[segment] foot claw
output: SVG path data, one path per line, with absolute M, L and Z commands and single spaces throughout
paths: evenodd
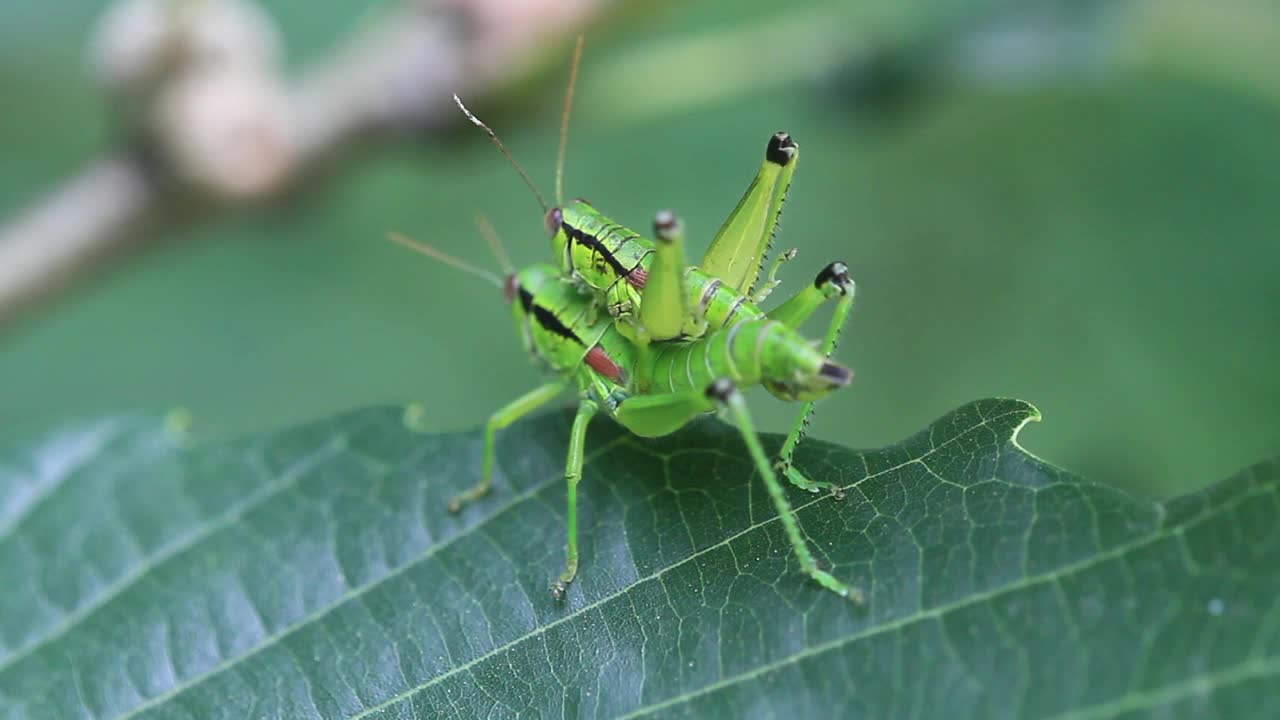
M 556 581 L 551 586 L 550 591 L 554 600 L 559 601 L 563 601 L 567 592 L 567 586 L 565 582 L 561 581 Z
M 775 471 L 785 476 L 790 483 L 802 489 L 815 494 L 824 489 L 834 488 L 833 483 L 823 482 L 819 482 L 810 480 L 792 466 L 789 462 L 779 460 L 774 467 Z
M 487 486 L 482 487 L 478 487 L 453 497 L 448 504 L 448 511 L 453 514 L 459 513 L 467 503 L 480 499 L 487 495 L 491 488 Z

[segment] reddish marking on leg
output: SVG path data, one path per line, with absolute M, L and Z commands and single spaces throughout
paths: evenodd
M 623 369 L 598 345 L 591 348 L 585 357 L 585 361 L 587 365 L 605 377 L 619 383 L 625 383 Z
M 637 289 L 643 289 L 647 281 L 649 273 L 644 268 L 636 267 L 627 274 L 627 279 L 630 284 Z

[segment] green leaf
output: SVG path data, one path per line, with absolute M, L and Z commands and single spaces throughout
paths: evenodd
M 761 485 L 752 476 L 734 429 L 709 419 L 658 441 L 637 440 L 605 421 L 593 427 L 582 500 L 583 565 L 565 603 L 555 603 L 546 589 L 563 562 L 563 468 L 568 416 L 558 413 L 518 424 L 500 436 L 500 474 L 494 494 L 455 517 L 444 511 L 448 496 L 477 479 L 480 434 L 418 435 L 405 428 L 400 409 L 368 409 L 294 429 L 214 446 L 184 449 L 157 420 L 117 419 L 63 429 L 38 442 L 0 448 L 0 712 L 4 718 L 779 717 L 959 718 L 1262 717 L 1280 698 L 1280 462 L 1267 462 L 1195 494 L 1156 504 L 1068 474 L 1024 453 L 1014 438 L 1036 409 L 1017 400 L 989 400 L 966 405 L 899 445 L 864 453 L 815 442 L 804 445 L 798 464 L 815 479 L 836 481 L 850 489 L 844 501 L 792 491 L 801 522 L 823 563 L 868 591 L 869 607 L 858 609 L 800 576 Z

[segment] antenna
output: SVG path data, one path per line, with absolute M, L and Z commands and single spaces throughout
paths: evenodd
M 548 207 L 543 197 L 536 187 L 493 130 L 480 120 L 467 109 L 457 94 L 453 94 L 453 99 L 464 114 L 472 123 L 486 132 L 489 137 L 497 146 L 512 165 L 536 198 L 544 213 L 548 211 Z
M 491 272 L 449 255 L 434 247 L 409 238 L 397 232 L 392 231 L 387 233 L 388 239 L 410 249 L 433 258 L 444 263 L 482 278 L 499 288 L 504 288 L 504 283 L 498 276 Z
M 498 261 L 504 272 L 510 274 L 514 273 L 514 268 L 502 242 L 493 225 L 485 215 L 477 214 L 475 220 L 477 228 L 488 244 L 494 256 Z
M 569 122 L 573 102 L 573 98 L 584 41 L 584 35 L 578 34 L 571 66 L 570 76 L 565 96 L 560 129 L 560 139 L 557 160 L 555 184 L 556 200 L 557 205 L 561 205 L 563 201 L 563 178 L 565 163 Z

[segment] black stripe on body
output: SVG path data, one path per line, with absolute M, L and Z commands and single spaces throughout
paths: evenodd
M 610 250 L 595 236 L 573 227 L 566 222 L 562 221 L 562 228 L 570 240 L 588 248 L 602 256 L 611 268 L 621 277 L 625 277 L 630 273 L 629 269 L 625 268 Z
M 617 263 L 614 267 L 622 266 L 622 260 L 617 260 L 617 256 L 628 243 L 640 240 L 640 234 L 617 223 L 604 222 L 604 231 L 600 236 L 600 246 L 612 253 Z M 644 261 L 653 251 L 652 247 L 640 247 L 644 250 L 634 265 L 612 284 L 616 284 L 623 279 L 628 282 L 632 281 L 631 274 L 639 270 L 644 273 Z M 613 244 L 613 250 L 609 250 L 609 241 L 618 236 L 622 236 L 620 240 Z
M 540 305 L 534 305 L 531 310 L 535 319 L 542 328 L 554 334 L 573 341 L 581 345 L 586 344 L 551 311 Z
M 586 345 L 579 337 L 556 316 L 554 312 L 541 305 L 536 304 L 534 297 L 529 291 L 521 287 L 518 292 L 520 302 L 526 313 L 531 314 L 537 323 L 544 329 L 554 334 L 574 341 L 579 344 Z
M 621 238 L 611 252 L 615 254 L 620 252 L 627 244 L 640 239 L 640 235 L 617 223 L 609 222 L 606 226 L 604 237 L 620 236 Z M 643 263 L 643 258 L 654 252 L 654 248 L 645 248 L 640 258 L 632 268 L 622 273 L 623 278 L 630 279 L 633 272 L 642 267 Z M 603 241 L 601 241 L 602 247 L 607 247 Z M 617 266 L 621 266 L 621 261 L 617 261 Z
M 621 238 L 616 244 L 612 251 L 616 253 L 629 241 L 639 237 L 639 235 L 614 222 L 606 222 L 601 237 L 607 239 L 617 236 Z M 600 243 L 604 245 L 604 239 Z

